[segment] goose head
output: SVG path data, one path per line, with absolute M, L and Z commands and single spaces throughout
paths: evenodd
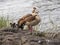
M 38 15 L 38 11 L 37 11 L 36 7 L 33 7 L 32 14 L 32 16 Z

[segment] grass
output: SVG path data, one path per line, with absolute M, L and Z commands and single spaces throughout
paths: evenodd
M 0 28 L 6 27 L 7 25 L 8 20 L 6 19 L 4 18 L 6 17 L 0 17 Z

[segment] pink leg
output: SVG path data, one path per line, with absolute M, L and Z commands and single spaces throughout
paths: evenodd
M 32 34 L 32 26 L 29 26 L 29 29 Z

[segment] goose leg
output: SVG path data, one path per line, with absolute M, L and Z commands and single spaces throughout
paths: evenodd
M 31 35 L 32 34 L 32 30 L 33 30 L 31 25 L 30 27 L 29 25 L 29 30 Z

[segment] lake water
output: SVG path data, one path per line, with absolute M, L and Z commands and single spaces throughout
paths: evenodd
M 59 30 L 60 28 L 56 29 L 55 28 L 57 27 L 55 26 L 60 27 L 60 0 L 40 0 L 39 3 L 35 3 L 34 2 L 35 1 L 29 0 L 30 1 L 26 0 L 0 0 L 0 16 L 8 17 L 6 16 L 8 16 L 10 20 L 13 20 L 13 22 L 18 22 L 16 21 L 24 15 L 28 13 L 31 13 L 33 5 L 32 6 L 33 2 L 34 4 L 34 5 L 39 7 L 40 5 L 39 11 L 41 12 L 39 14 L 42 20 L 40 24 L 39 30 L 43 31 L 48 30 L 50 30 L 51 31 L 54 26 L 54 29 L 53 30 Z M 37 2 L 39 1 L 37 0 L 36 0 Z

